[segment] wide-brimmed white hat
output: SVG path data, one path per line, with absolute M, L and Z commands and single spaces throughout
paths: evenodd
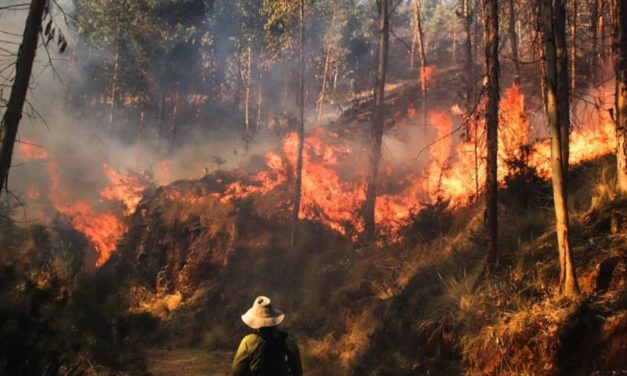
M 243 315 L 241 317 L 242 321 L 248 326 L 253 329 L 259 329 L 263 327 L 274 327 L 279 325 L 284 321 L 285 316 L 281 310 L 272 307 L 270 298 L 263 296 L 258 296 L 255 300 L 252 307 Z

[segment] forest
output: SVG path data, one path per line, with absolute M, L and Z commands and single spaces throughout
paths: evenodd
M 0 376 L 161 376 L 240 375 L 234 367 L 248 334 L 272 344 L 243 314 L 267 297 L 282 311 L 280 326 L 297 345 L 304 375 L 627 375 L 627 0 L 0 0 Z M 262 346 L 258 356 L 270 357 L 272 345 Z M 291 341 L 280 348 L 292 361 Z M 249 374 L 265 375 L 250 362 Z

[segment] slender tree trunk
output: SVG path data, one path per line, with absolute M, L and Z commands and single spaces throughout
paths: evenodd
M 570 51 L 570 89 L 573 94 L 577 86 L 577 0 L 571 0 L 572 6 L 572 21 L 570 27 L 571 42 Z
M 327 87 L 328 77 L 329 72 L 330 68 L 330 64 L 332 57 L 333 48 L 330 44 L 327 49 L 323 71 L 322 84 L 318 102 L 317 115 L 317 122 L 319 123 L 321 119 L 324 108 L 325 95 Z M 336 7 L 333 8 L 331 23 L 331 30 L 333 30 L 335 25 L 336 11 Z
M 114 127 L 115 113 L 117 109 L 118 93 L 118 82 L 120 61 L 119 41 L 116 46 L 114 61 L 113 75 L 111 83 L 111 89 L 110 100 L 111 102 L 109 112 L 108 123 L 109 141 L 111 142 L 113 135 Z
M 485 0 L 486 30 L 485 28 L 486 50 L 486 65 L 488 82 L 487 85 L 488 96 L 487 119 L 487 144 L 486 199 L 486 210 L 488 257 L 488 272 L 497 262 L 497 195 L 498 191 L 497 178 L 498 136 L 498 110 L 500 97 L 499 92 L 499 64 L 498 53 L 499 39 L 498 0 Z
M 451 61 L 450 65 L 453 67 L 455 66 L 457 51 L 457 29 L 455 24 L 451 24 L 452 44 L 452 50 Z
M 336 61 L 336 64 L 334 72 L 333 81 L 332 99 L 335 103 L 335 98 L 337 87 L 338 78 L 340 67 L 340 66 Z
M 181 83 L 177 82 L 177 87 L 174 95 L 172 113 L 170 121 L 170 133 L 169 152 L 171 153 L 174 147 L 176 135 L 177 125 L 177 119 L 179 110 L 180 100 L 180 84 Z
M 627 0 L 618 0 L 617 3 L 615 25 L 615 50 L 614 54 L 616 75 L 616 119 L 617 159 L 617 189 L 622 196 L 627 196 L 627 22 L 623 21 L 627 19 Z
M 244 82 L 244 88 L 245 92 L 244 97 L 244 130 L 247 135 L 250 131 L 250 98 L 251 94 L 252 68 L 252 49 L 250 39 L 247 48 L 246 67 L 246 71 L 242 78 Z
M 535 36 L 534 40 L 537 44 L 532 44 L 533 58 L 536 59 L 539 57 L 538 70 L 540 77 L 545 77 L 544 58 L 544 49 L 542 41 L 542 34 L 538 28 L 534 28 L 534 32 Z M 540 4 L 540 0 L 534 3 L 534 8 L 532 11 L 532 15 L 534 19 L 534 25 L 540 25 L 540 14 L 542 11 L 542 4 Z M 540 83 L 540 92 L 542 100 L 543 109 L 546 114 L 546 101 L 545 92 L 546 94 L 545 85 L 545 80 L 541 78 Z
M 330 61 L 331 57 L 331 47 L 329 47 L 326 54 L 324 66 L 323 71 L 323 78 L 320 95 L 319 94 L 317 113 L 317 122 L 319 123 L 322 117 L 324 107 L 325 95 L 327 83 L 327 79 L 329 68 Z
M 259 68 L 259 77 L 257 104 L 257 108 L 256 121 L 255 128 L 258 129 L 260 128 L 262 119 L 263 95 L 263 70 Z
M 427 83 L 427 74 L 426 59 L 425 46 L 422 28 L 420 10 L 420 0 L 412 0 L 413 8 L 414 32 L 417 40 L 420 64 L 420 77 L 421 99 L 421 103 L 422 123 L 426 125 L 426 119 Z
M 598 6 L 597 4 L 598 14 L 598 21 L 600 41 L 599 49 L 597 52 L 599 55 L 599 62 L 603 65 L 605 62 L 606 43 L 605 42 L 605 19 L 604 4 L 606 0 L 598 0 Z
M 616 43 L 618 43 L 616 37 L 616 25 L 618 21 L 617 15 L 618 7 L 617 0 L 610 0 L 608 8 L 609 8 L 608 15 L 609 20 L 610 24 L 610 29 L 613 31 L 610 35 L 610 42 L 608 48 L 608 54 L 611 60 L 615 58 L 615 56 L 613 53 L 613 49 Z M 612 64 L 615 64 L 616 62 L 612 60 Z
M 560 269 L 560 289 L 563 294 L 569 296 L 577 295 L 579 291 L 575 272 L 569 234 L 569 224 L 565 185 L 563 174 L 561 131 L 560 115 L 558 95 L 558 85 L 557 58 L 555 42 L 554 18 L 552 0 L 541 0 L 541 24 L 543 33 L 545 76 L 546 106 L 551 137 L 551 159 L 553 194 L 556 219 L 556 228 Z
M 158 149 L 160 147 L 161 139 L 163 135 L 163 131 L 165 120 L 165 110 L 166 98 L 165 89 L 162 87 L 160 88 L 159 99 L 157 118 L 157 124 L 158 124 L 156 144 Z
M 475 80 L 474 65 L 475 67 L 472 54 L 472 19 L 470 11 L 470 0 L 463 0 L 462 7 L 462 13 L 464 20 L 464 29 L 466 42 L 465 45 L 465 59 L 464 63 L 465 75 L 465 104 L 466 116 L 464 136 L 466 140 L 470 140 L 470 121 L 468 120 L 471 115 L 472 109 L 472 99 Z
M 596 74 L 598 67 L 598 17 L 598 5 L 597 0 L 592 0 L 591 9 L 591 24 L 592 46 L 590 65 L 591 75 L 594 84 L 596 84 Z
M 292 216 L 292 226 L 290 236 L 290 247 L 294 247 L 298 228 L 301 200 L 303 160 L 304 130 L 304 117 L 305 95 L 304 72 L 305 63 L 304 52 L 305 34 L 304 15 L 304 0 L 300 0 L 299 3 L 299 65 L 299 101 L 298 138 L 298 144 L 296 166 L 296 177 L 294 187 L 294 194 Z
M 145 111 L 142 109 L 139 111 L 138 128 L 136 138 L 136 143 L 139 144 L 142 142 L 143 135 L 145 122 Z M 140 104 L 141 108 L 145 107 L 144 106 L 144 104 Z
M 417 37 L 416 33 L 413 33 L 412 38 L 412 42 L 410 48 L 410 69 L 412 72 L 415 65 L 415 52 L 417 41 Z
M 557 94 L 558 108 L 560 112 L 560 134 L 563 171 L 563 176 L 566 196 L 568 192 L 569 149 L 570 122 L 569 105 L 569 88 L 568 63 L 568 51 L 566 41 L 566 4 L 567 0 L 553 0 L 554 8 L 554 25 L 557 71 Z
M 47 0 L 33 0 L 30 5 L 23 36 L 22 43 L 19 48 L 16 62 L 15 77 L 12 87 L 8 103 L 2 120 L 0 137 L 1 139 L 0 162 L 0 195 L 2 190 L 8 187 L 8 180 L 9 170 L 11 166 L 12 155 L 20 121 L 22 117 L 23 109 L 29 85 L 34 60 L 36 53 L 38 42 L 38 33 L 41 26 L 43 15 Z
M 512 58 L 514 63 L 515 71 L 515 77 L 514 81 L 516 85 L 520 85 L 520 66 L 518 50 L 518 39 L 516 31 L 516 20 L 515 5 L 514 0 L 509 0 L 509 31 L 510 41 L 512 53 Z
M 382 137 L 384 130 L 384 122 L 383 111 L 388 54 L 389 34 L 389 25 L 388 0 L 378 0 L 379 22 L 379 39 L 378 64 L 374 94 L 374 106 L 372 119 L 373 123 L 372 128 L 372 146 L 370 158 L 370 172 L 367 185 L 366 198 L 364 205 L 364 239 L 369 242 L 374 240 L 375 234 L 375 219 L 376 199 L 377 195 L 376 191 L 381 154 Z

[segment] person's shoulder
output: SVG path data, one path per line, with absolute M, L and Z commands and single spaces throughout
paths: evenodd
M 244 343 L 248 346 L 246 347 L 253 347 L 257 345 L 261 340 L 261 337 L 256 334 L 252 333 L 247 335 L 242 339 L 242 343 Z

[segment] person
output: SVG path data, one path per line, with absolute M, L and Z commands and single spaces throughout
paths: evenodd
M 295 338 L 287 333 L 278 329 L 285 319 L 285 314 L 280 310 L 273 307 L 269 298 L 264 296 L 260 296 L 255 299 L 252 307 L 241 317 L 242 321 L 254 331 L 242 339 L 232 363 L 231 376 L 245 376 L 249 375 L 262 376 L 302 376 L 302 367 L 299 350 Z

